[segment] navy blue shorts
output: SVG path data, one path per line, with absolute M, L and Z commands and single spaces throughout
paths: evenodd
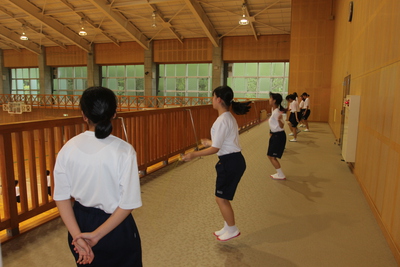
M 286 140 L 286 134 L 284 131 L 280 131 L 280 132 L 271 133 L 270 139 L 269 140 L 269 144 L 267 154 L 268 156 L 277 158 L 281 158 L 283 154 L 285 148 Z
M 306 109 L 308 110 L 304 113 L 303 111 L 302 115 L 303 113 L 302 118 L 302 119 L 307 120 L 310 114 L 310 109 Z
M 292 112 L 291 111 L 289 118 L 289 122 L 290 122 L 292 127 L 297 127 L 298 123 L 298 121 L 296 119 L 296 114 Z
M 125 267 L 131 266 L 132 267 L 142 267 L 142 261 L 141 240 L 133 217 L 131 214 L 113 230 L 101 239 L 92 249 L 95 256 L 92 263 L 83 265 L 77 264 L 77 266 L 101 266 L 108 267 L 112 266 Z M 75 201 L 73 208 L 75 216 L 81 232 L 92 232 L 109 218 L 112 214 L 106 214 L 103 210 L 91 207 L 85 207 L 78 202 Z M 72 238 L 68 232 L 68 240 L 71 251 L 77 261 L 79 255 L 73 250 L 74 246 L 71 244 Z
M 235 152 L 237 153 L 226 154 L 228 155 L 219 156 L 219 160 L 215 166 L 217 174 L 216 184 L 215 195 L 220 198 L 229 200 L 233 200 L 237 187 L 246 168 L 246 163 L 244 158 L 241 152 Z

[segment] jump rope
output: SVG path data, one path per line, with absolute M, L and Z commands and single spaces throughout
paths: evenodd
M 162 215 L 165 211 L 164 206 L 167 201 L 165 201 L 166 195 L 166 191 L 170 186 L 172 179 L 167 178 L 171 178 L 175 171 L 177 167 L 183 164 L 183 158 L 184 154 L 180 153 L 177 160 L 173 163 L 171 169 L 167 175 L 166 179 L 168 179 L 168 180 L 164 186 L 164 188 L 160 194 L 159 193 L 160 201 L 161 205 L 157 205 L 157 208 L 154 213 L 158 217 Z M 184 109 L 189 112 L 189 114 L 195 139 L 196 139 L 196 149 L 199 150 L 199 145 L 197 137 L 196 130 L 194 122 L 192 113 L 190 109 Z M 124 122 L 124 118 L 122 117 L 116 117 L 121 120 L 121 126 L 123 129 L 125 139 L 129 144 L 129 139 L 127 133 L 126 126 Z M 153 225 L 153 222 L 151 228 L 159 228 L 159 226 Z M 151 220 L 155 223 L 156 220 Z

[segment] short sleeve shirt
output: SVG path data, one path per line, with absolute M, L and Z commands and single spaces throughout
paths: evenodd
M 70 139 L 62 148 L 58 154 L 54 171 L 55 184 L 54 197 L 55 201 L 70 199 L 72 196 L 77 201 L 84 206 L 98 208 L 110 214 L 114 212 L 117 207 L 124 209 L 135 209 L 142 205 L 141 198 L 139 176 L 135 149 L 128 143 L 119 138 L 111 135 L 103 139 L 96 138 L 93 131 L 87 131 Z
M 278 109 L 280 108 L 277 108 L 273 110 L 270 119 L 269 117 L 269 121 L 270 131 L 274 133 L 284 131 L 284 129 L 280 127 L 279 122 L 279 116 L 283 113 Z
M 229 154 L 242 151 L 239 142 L 239 138 L 238 125 L 234 116 L 228 111 L 220 115 L 214 123 L 211 129 L 212 147 L 218 148 L 219 150 L 217 153 L 218 156 Z

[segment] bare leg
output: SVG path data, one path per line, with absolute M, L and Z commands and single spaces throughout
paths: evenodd
M 306 129 L 309 129 L 308 121 L 306 120 L 304 120 L 304 124 L 306 125 Z
M 235 221 L 234 214 L 232 207 L 229 200 L 224 199 L 217 197 L 216 196 L 216 201 L 219 207 L 221 213 L 225 221 L 228 225 L 229 226 L 233 226 L 235 225 Z
M 276 157 L 274 157 L 268 156 L 268 157 L 275 169 L 280 169 L 281 167 L 280 163 L 279 162 Z

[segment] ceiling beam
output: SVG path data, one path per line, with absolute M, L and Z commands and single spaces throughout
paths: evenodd
M 13 49 L 19 52 L 21 52 L 21 49 L 17 46 L 11 43 L 7 42 L 4 40 L 3 41 L 0 37 L 0 42 L 7 46 L 8 46 Z
M 19 46 L 25 48 L 30 51 L 38 55 L 42 54 L 41 53 L 41 50 L 39 46 L 35 43 L 28 40 L 25 41 L 21 40 L 20 39 L 20 35 L 10 30 L 3 26 L 0 26 L 0 35 L 2 38 L 7 40 L 18 45 Z
M 26 0 L 7 0 L 11 3 L 18 8 L 23 11 L 28 15 L 31 16 L 40 21 L 48 27 L 56 31 L 65 38 L 85 51 L 88 52 L 92 51 L 90 44 L 85 39 L 81 37 L 69 28 L 64 25 L 58 21 L 54 19 L 44 15 L 41 9 L 37 7 L 30 2 Z
M 176 31 L 172 26 L 170 23 L 175 16 L 179 13 L 179 11 L 169 20 L 167 21 L 164 17 L 162 13 L 157 9 L 156 5 L 152 4 L 150 4 L 151 9 L 155 12 L 156 12 L 156 18 L 158 15 L 158 17 L 162 22 L 163 27 L 168 28 L 173 35 L 182 43 L 183 43 L 181 36 Z
M 28 22 L 23 19 L 17 19 L 21 24 L 26 26 L 28 28 L 43 36 L 56 44 L 61 47 L 65 49 L 67 49 L 66 45 L 61 42 L 58 40 L 54 38 L 45 32 L 36 28 L 35 26 Z
M 91 3 L 98 8 L 98 10 L 102 11 L 105 15 L 115 23 L 116 23 L 118 27 L 122 29 L 130 36 L 140 45 L 145 49 L 147 50 L 149 49 L 148 42 L 148 38 L 141 32 L 123 16 L 120 12 L 114 11 L 112 9 L 111 5 L 107 2 L 103 0 L 87 0 Z
M 256 40 L 258 41 L 258 37 L 257 33 L 255 29 L 254 22 L 254 18 L 250 16 L 250 15 L 247 3 L 246 4 L 246 0 L 243 0 L 243 4 L 245 7 L 243 11 L 245 13 L 246 17 L 248 20 L 253 34 Z
M 210 20 L 207 16 L 200 4 L 195 0 L 184 0 L 186 4 L 203 30 L 214 46 L 215 47 L 219 47 L 219 43 L 218 34 L 212 24 Z
M 37 33 L 43 36 L 52 41 L 56 44 L 64 48 L 66 48 L 66 46 L 61 42 L 57 40 L 41 30 L 36 29 L 33 25 L 23 19 L 17 18 L 16 17 L 13 13 L 4 8 L 0 6 L 0 11 L 6 14 L 13 19 L 21 23 L 21 24 L 26 26 L 26 27 L 31 29 Z

